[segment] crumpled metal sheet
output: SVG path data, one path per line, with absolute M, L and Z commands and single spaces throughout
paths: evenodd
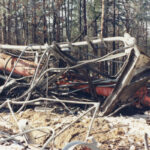
M 150 78 L 150 68 L 148 67 L 150 63 L 150 58 L 144 54 L 136 53 L 137 50 L 139 53 L 138 49 L 133 49 L 130 53 L 130 55 L 127 61 L 127 63 L 115 86 L 113 91 L 111 95 L 107 97 L 107 98 L 101 108 L 102 112 L 102 115 L 108 115 L 114 111 L 120 106 L 127 103 L 132 102 L 133 100 L 134 95 L 140 88 L 145 86 Z

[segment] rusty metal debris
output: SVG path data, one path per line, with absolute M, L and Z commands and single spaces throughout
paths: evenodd
M 94 45 L 98 45 L 101 41 L 100 39 L 95 39 L 91 40 L 86 37 L 87 41 L 72 43 L 58 44 L 55 42 L 51 46 L 45 45 L 40 47 L 38 46 L 15 46 L 1 45 L 2 52 L 0 55 L 0 60 L 1 64 L 0 68 L 1 72 L 1 99 L 2 99 L 1 103 L 9 98 L 12 101 L 29 101 L 36 98 L 45 97 L 53 98 L 55 96 L 61 99 L 74 99 L 76 103 L 84 95 L 88 95 L 90 96 L 85 98 L 92 102 L 95 101 L 101 103 L 101 111 L 103 115 L 109 115 L 120 107 L 128 103 L 133 103 L 136 101 L 145 105 L 150 105 L 150 99 L 147 94 L 148 94 L 149 66 L 150 61 L 149 57 L 139 51 L 136 45 L 136 40 L 128 34 L 126 32 L 124 37 L 120 37 L 104 38 L 103 41 L 108 42 L 119 41 L 123 42 L 120 48 L 100 57 L 93 56 L 100 50 Z M 83 57 L 81 61 L 75 57 L 76 48 L 84 46 L 81 57 Z M 85 47 L 87 48 L 88 45 L 91 49 L 90 54 L 85 52 Z M 116 66 L 118 66 L 115 74 L 113 74 Z M 26 105 L 23 104 L 20 110 Z
M 131 105 L 139 106 L 140 105 L 150 106 L 149 87 L 150 70 L 149 66 L 150 62 L 150 58 L 146 55 L 140 52 L 136 44 L 136 39 L 125 33 L 124 37 L 118 37 L 104 38 L 103 40 L 109 48 L 101 46 L 102 39 L 96 38 L 86 38 L 86 41 L 71 43 L 67 43 L 59 44 L 55 42 L 51 45 L 37 46 L 20 46 L 0 45 L 1 50 L 0 57 L 0 78 L 1 82 L 0 91 L 1 102 L 0 108 L 8 106 L 12 114 L 15 121 L 17 122 L 13 112 L 12 104 L 20 106 L 17 112 L 19 112 L 27 105 L 44 105 L 46 100 L 46 105 L 53 103 L 60 103 L 64 105 L 65 109 L 69 110 L 65 104 L 66 103 L 76 104 L 93 105 L 87 112 L 81 115 L 76 121 L 93 109 L 95 109 L 87 135 L 86 139 L 89 135 L 95 115 L 99 108 L 102 116 L 114 114 L 119 110 L 126 106 Z M 48 139 L 42 149 L 44 149 L 50 141 L 60 134 L 67 128 L 71 126 L 75 121 L 73 121 L 70 125 L 65 128 Z M 118 42 L 118 49 L 114 50 L 109 50 L 111 42 Z M 106 48 L 107 54 L 98 58 L 99 51 Z

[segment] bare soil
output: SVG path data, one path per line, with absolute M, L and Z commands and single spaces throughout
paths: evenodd
M 148 123 L 149 115 L 140 116 L 142 115 L 135 115 L 137 116 L 124 117 L 120 116 L 116 117 L 96 117 L 91 131 L 90 136 L 94 138 L 98 142 L 98 147 L 102 150 L 140 150 L 144 149 L 144 134 L 146 133 L 150 136 L 150 127 Z M 27 110 L 15 115 L 18 121 L 22 119 L 28 119 L 30 128 L 42 127 L 48 126 L 54 129 L 56 133 L 57 133 L 66 126 L 76 119 L 79 115 L 75 116 L 69 115 L 65 113 L 59 114 L 61 113 L 55 113 L 51 111 L 47 111 L 43 112 L 39 111 L 38 112 L 31 109 L 27 109 Z M 61 149 L 68 143 L 72 141 L 84 141 L 86 136 L 91 119 L 90 113 L 88 116 L 84 116 L 81 120 L 74 124 L 57 137 L 56 137 L 54 142 L 49 145 L 52 149 Z M 15 134 L 19 132 L 18 128 L 11 114 L 9 113 L 0 113 L 0 131 L 8 133 L 11 135 Z M 34 131 L 30 134 L 32 134 L 32 139 L 31 143 L 37 144 L 42 146 L 46 140 L 50 135 L 48 135 L 49 131 L 43 131 Z M 147 139 L 150 140 L 150 138 Z

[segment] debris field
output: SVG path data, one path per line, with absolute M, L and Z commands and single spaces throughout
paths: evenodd
M 55 42 L 51 45 L 36 46 L 32 45 L 26 46 L 4 45 L 0 45 L 1 52 L 0 55 L 0 78 L 1 82 L 0 91 L 0 123 L 0 142 L 2 149 L 31 149 L 65 149 L 63 150 L 76 149 L 86 150 L 93 149 L 114 149 L 118 150 L 123 149 L 148 149 L 149 131 L 149 115 L 115 116 L 119 112 L 124 108 L 137 109 L 149 108 L 150 104 L 149 84 L 150 72 L 150 58 L 139 50 L 136 44 L 136 39 L 125 33 L 124 37 L 92 38 L 86 37 L 85 41 L 73 43 L 57 43 Z M 111 49 L 112 41 L 119 47 L 115 50 Z M 104 50 L 108 53 L 103 54 L 99 52 Z

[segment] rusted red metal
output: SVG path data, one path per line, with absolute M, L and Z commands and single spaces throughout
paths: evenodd
M 150 97 L 147 96 L 148 92 L 148 90 L 146 86 L 144 87 L 142 87 L 135 93 L 134 98 L 138 98 L 139 101 L 137 102 L 143 104 L 145 106 L 150 106 Z M 112 87 L 102 87 L 98 86 L 96 87 L 95 88 L 96 94 L 99 95 L 107 97 L 113 92 L 114 88 Z M 81 85 L 77 86 L 73 86 L 74 89 L 83 89 L 81 90 L 87 93 L 90 93 L 90 90 L 89 85 Z M 71 82 L 67 81 L 68 79 L 63 76 L 64 78 L 65 79 L 60 81 L 56 83 L 58 84 L 61 85 L 71 85 L 73 82 L 69 81 Z M 76 81 L 77 83 L 77 81 L 82 83 L 82 81 L 78 80 L 72 80 L 75 82 Z M 135 107 L 136 105 L 138 103 L 135 103 Z
M 150 97 L 146 95 L 145 95 L 143 99 L 142 98 L 141 103 L 145 106 L 146 106 L 150 107 Z
M 16 65 L 17 60 L 17 59 L 18 58 L 12 57 L 3 53 L 0 53 L 0 70 L 5 70 L 9 72 L 11 72 L 14 67 L 14 69 L 14 73 L 18 75 L 24 76 L 28 76 L 33 75 L 37 66 L 38 65 L 34 63 L 34 62 L 22 59 L 19 59 L 18 63 Z M 14 66 L 15 64 L 16 64 L 15 69 Z

